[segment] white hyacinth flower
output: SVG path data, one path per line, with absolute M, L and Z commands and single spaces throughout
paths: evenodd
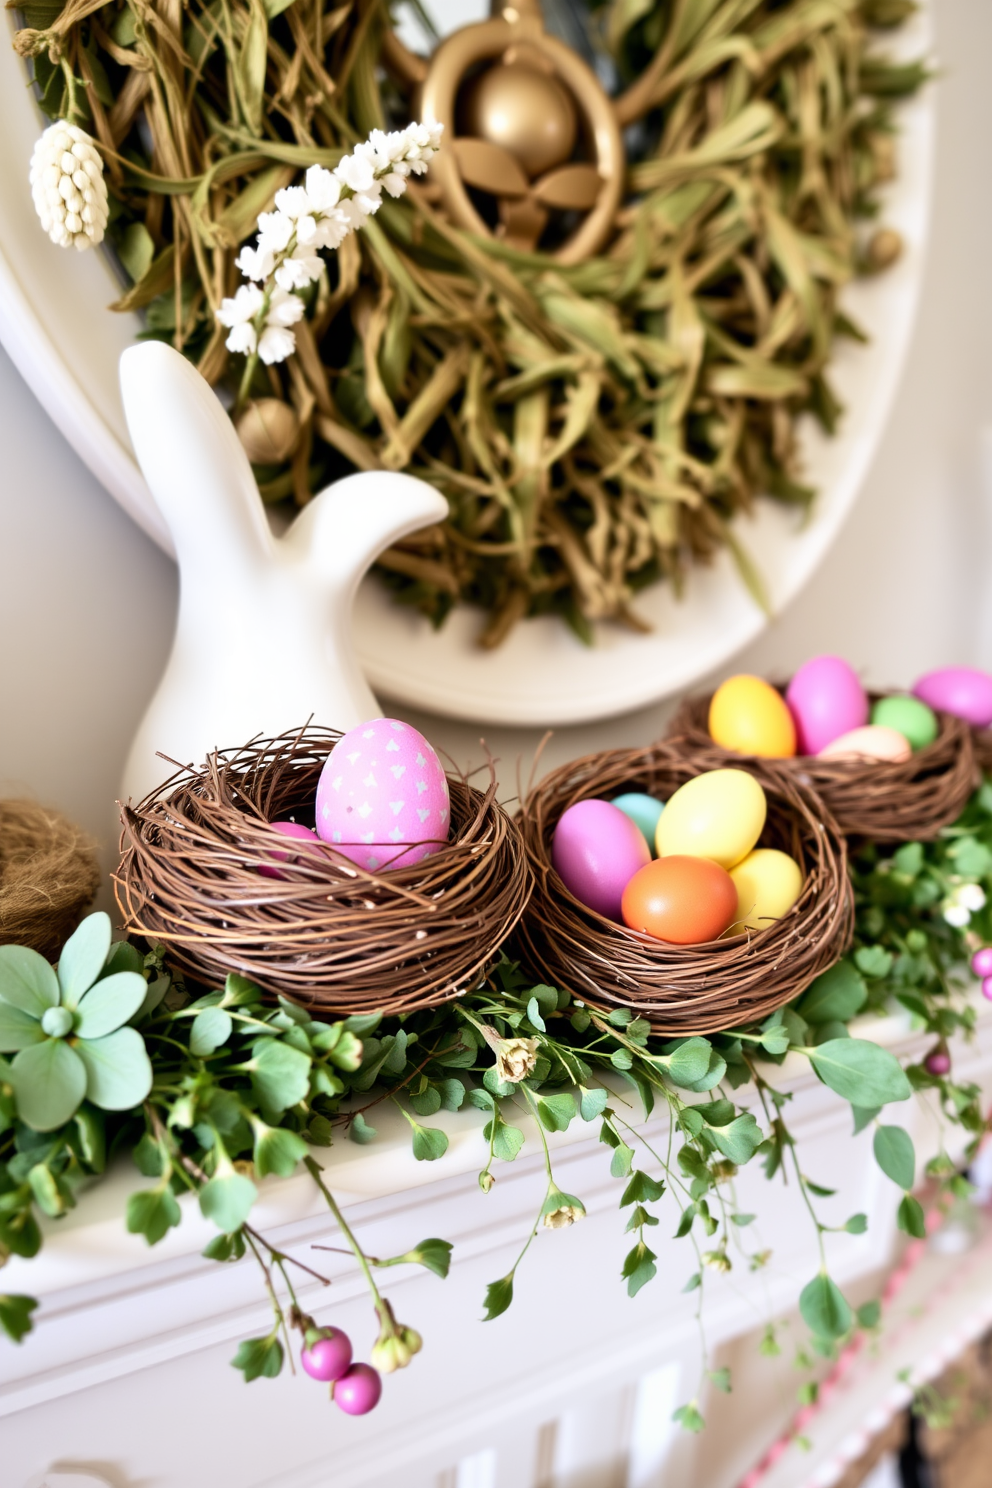
M 103 239 L 108 218 L 109 202 L 102 160 L 91 137 L 76 125 L 59 120 L 45 130 L 36 143 L 31 160 L 29 177 L 34 204 L 43 228 L 55 244 L 82 250 L 98 245 Z
M 230 351 L 257 356 L 268 365 L 287 359 L 296 349 L 296 337 L 291 327 L 303 317 L 305 306 L 298 293 L 319 279 L 324 268 L 319 251 L 336 249 L 351 232 L 360 228 L 381 206 L 383 187 L 393 198 L 404 194 L 410 174 L 422 174 L 440 144 L 443 125 L 417 123 L 395 132 L 376 130 L 332 171 L 316 164 L 307 170 L 303 185 L 283 188 L 275 194 L 273 211 L 259 215 L 256 245 L 243 247 L 235 263 L 250 284 L 242 285 L 235 296 L 223 300 L 216 319 L 231 331 L 225 343 Z
M 968 926 L 972 914 L 982 909 L 986 903 L 986 894 L 979 884 L 972 883 L 964 883 L 952 889 L 950 893 L 941 905 L 941 912 L 945 922 L 955 928 L 962 929 Z
M 979 884 L 971 883 L 966 883 L 956 890 L 955 896 L 958 903 L 966 908 L 971 912 L 976 912 L 984 908 L 986 901 L 986 894 Z

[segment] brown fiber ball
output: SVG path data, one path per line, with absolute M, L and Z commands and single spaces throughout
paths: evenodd
M 0 800 L 0 944 L 28 945 L 50 961 L 56 961 L 66 939 L 74 930 L 96 895 L 100 874 L 93 843 L 80 829 L 58 812 L 25 799 Z

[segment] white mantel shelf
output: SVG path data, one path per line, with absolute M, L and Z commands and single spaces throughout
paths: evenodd
M 109 1482 L 127 1488 L 367 1488 L 383 1488 L 401 1472 L 404 1488 L 541 1488 L 542 1483 L 598 1485 L 600 1478 L 568 1477 L 568 1453 L 581 1464 L 606 1441 L 624 1398 L 627 1436 L 643 1416 L 629 1488 L 660 1482 L 648 1459 L 675 1465 L 689 1445 L 669 1442 L 656 1417 L 658 1388 L 683 1398 L 693 1393 L 699 1354 L 694 1298 L 681 1290 L 696 1264 L 690 1243 L 673 1239 L 675 1207 L 663 1199 L 650 1243 L 659 1253 L 659 1276 L 632 1302 L 618 1276 L 628 1242 L 599 1129 L 577 1120 L 551 1139 L 559 1185 L 584 1199 L 589 1218 L 565 1232 L 541 1232 L 518 1275 L 516 1302 L 505 1316 L 489 1324 L 478 1323 L 485 1284 L 507 1273 L 544 1193 L 540 1144 L 527 1120 L 525 1153 L 512 1165 L 495 1165 L 496 1188 L 483 1196 L 475 1177 L 484 1160 L 483 1114 L 471 1108 L 429 1118 L 449 1134 L 449 1151 L 435 1164 L 412 1161 L 407 1124 L 387 1100 L 369 1115 L 380 1136 L 367 1147 L 341 1141 L 316 1153 L 332 1188 L 371 1254 L 397 1254 L 431 1235 L 454 1241 L 453 1271 L 445 1283 L 413 1266 L 380 1273 L 400 1317 L 424 1333 L 426 1347 L 410 1369 L 386 1381 L 383 1402 L 373 1418 L 350 1421 L 328 1404 L 323 1387 L 302 1377 L 245 1384 L 228 1363 L 238 1340 L 267 1331 L 271 1316 L 254 1260 L 220 1266 L 199 1254 L 215 1231 L 185 1197 L 182 1224 L 153 1249 L 124 1229 L 125 1198 L 146 1182 L 127 1161 L 90 1189 L 65 1219 L 46 1223 L 44 1249 L 31 1263 L 13 1258 L 3 1271 L 2 1288 L 40 1298 L 35 1330 L 20 1346 L 0 1345 L 0 1409 L 5 1466 L 0 1488 L 20 1488 L 56 1462 L 103 1464 Z M 793 1096 L 786 1113 L 806 1173 L 839 1195 L 820 1204 L 830 1224 L 860 1209 L 870 1217 L 865 1236 L 831 1236 L 831 1271 L 843 1285 L 886 1265 L 895 1241 L 896 1191 L 871 1161 L 871 1132 L 851 1140 L 849 1107 L 819 1082 L 801 1056 L 790 1056 L 773 1081 Z M 706 1321 L 711 1344 L 735 1335 L 790 1307 L 816 1268 L 815 1240 L 795 1189 L 746 1168 L 736 1181 L 740 1207 L 759 1214 L 749 1248 L 773 1248 L 772 1265 L 755 1277 L 743 1263 L 728 1277 L 707 1278 Z M 375 1336 L 370 1306 L 352 1258 L 310 1250 L 313 1244 L 338 1244 L 335 1227 L 308 1174 L 264 1182 L 251 1222 L 268 1238 L 333 1279 L 329 1288 L 301 1276 L 300 1302 L 319 1318 L 345 1327 L 365 1357 Z M 979 999 L 975 1040 L 953 1049 L 956 1074 L 992 1092 L 992 1006 Z M 903 1016 L 862 1020 L 855 1032 L 915 1058 L 927 1044 Z M 916 1098 L 890 1112 L 913 1133 L 921 1162 L 937 1148 L 934 1111 Z M 455 1468 L 488 1432 L 497 1451 L 480 1478 Z M 667 1141 L 667 1116 L 659 1113 L 641 1129 L 652 1144 Z M 556 1436 L 553 1476 L 536 1461 Z M 649 1474 L 637 1478 L 638 1450 Z

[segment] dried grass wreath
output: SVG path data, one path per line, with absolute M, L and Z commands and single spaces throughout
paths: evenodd
M 768 928 L 696 946 L 672 946 L 614 923 L 585 907 L 570 894 L 550 864 L 553 831 L 565 808 L 585 798 L 608 798 L 633 789 L 667 799 L 688 780 L 727 761 L 711 751 L 689 757 L 666 741 L 646 747 L 591 754 L 555 770 L 528 794 L 519 821 L 535 887 L 516 939 L 528 969 L 591 1005 L 608 1011 L 617 1006 L 633 1009 L 661 1035 L 705 1034 L 760 1020 L 796 996 L 846 950 L 853 930 L 853 899 L 844 840 L 814 791 L 783 773 L 749 761 L 746 768 L 760 780 L 768 799 L 768 817 L 760 844 L 779 848 L 793 855 L 804 870 L 804 891 L 791 911 Z
M 264 876 L 262 866 L 273 867 L 273 835 L 267 822 L 288 817 L 312 825 L 315 790 L 325 758 L 340 734 L 309 727 L 212 755 L 202 771 L 182 770 L 138 805 L 122 807 L 122 860 L 114 884 L 125 928 L 166 946 L 168 959 L 213 985 L 232 972 L 248 977 L 265 991 L 330 1011 L 404 1013 L 450 1000 L 475 985 L 521 916 L 530 892 L 530 879 L 516 827 L 496 800 L 496 779 L 491 764 L 488 788 L 481 792 L 458 775 L 449 774 L 452 836 L 435 855 L 411 867 L 381 874 L 365 871 L 322 844 L 278 864 L 279 878 Z
M 832 814 L 843 833 L 888 842 L 934 839 L 943 827 L 957 820 L 979 780 L 971 731 L 963 721 L 947 713 L 938 713 L 939 731 L 936 740 L 901 763 L 828 760 L 805 756 L 762 762 L 813 788 Z M 667 738 L 674 746 L 694 756 L 700 748 L 719 755 L 723 764 L 742 763 L 751 769 L 756 760 L 716 746 L 707 727 L 711 695 L 686 699 L 671 721 Z M 879 692 L 868 694 L 872 704 L 888 694 Z

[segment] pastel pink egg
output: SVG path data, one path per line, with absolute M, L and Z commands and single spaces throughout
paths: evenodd
M 651 861 L 651 851 L 643 834 L 634 821 L 616 806 L 604 800 L 591 799 L 575 803 L 563 813 L 555 829 L 552 847 L 552 862 L 555 870 L 570 891 L 581 903 L 612 920 L 621 921 L 621 903 L 624 890 L 635 873 Z
M 819 758 L 837 760 L 898 763 L 910 759 L 913 749 L 905 736 L 896 730 L 883 725 L 868 725 L 850 731 L 833 740 L 819 752 Z
M 913 690 L 914 695 L 933 708 L 959 717 L 975 727 L 985 728 L 992 724 L 992 676 L 980 670 L 964 667 L 949 667 L 929 672 L 919 679 Z
M 838 657 L 828 655 L 810 659 L 795 673 L 786 692 L 786 700 L 796 725 L 798 752 L 805 754 L 818 754 L 833 740 L 867 724 L 869 716 L 869 701 L 859 679 L 847 662 Z
M 437 852 L 447 840 L 450 826 L 450 798 L 444 770 L 432 746 L 417 729 L 399 720 L 380 718 L 361 724 L 344 735 L 332 749 L 322 770 L 316 793 L 316 823 L 318 836 L 359 866 L 372 872 L 410 866 Z
M 316 847 L 320 844 L 314 830 L 293 821 L 281 821 L 269 823 L 272 830 L 287 838 L 308 841 Z M 298 851 L 271 849 L 269 856 L 280 862 L 286 862 L 299 857 Z M 263 864 L 258 871 L 264 876 L 279 879 L 286 877 L 278 869 Z

